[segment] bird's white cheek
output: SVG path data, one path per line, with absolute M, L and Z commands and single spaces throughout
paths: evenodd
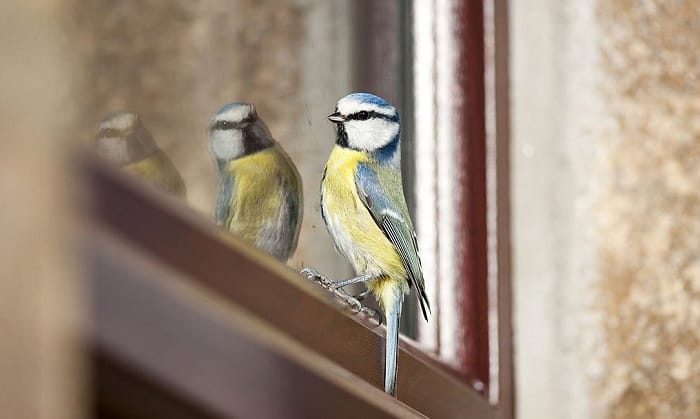
M 217 159 L 224 160 L 229 160 L 237 158 L 243 155 L 244 151 L 242 131 L 236 130 L 214 130 L 210 136 L 210 147 L 211 151 Z
M 348 137 L 348 142 L 351 148 L 373 151 L 383 147 L 393 140 L 399 131 L 399 127 L 398 123 L 393 122 L 380 119 L 373 119 L 364 121 L 354 121 L 346 122 L 345 126 Z
M 123 138 L 117 137 L 111 137 L 109 138 L 101 138 L 96 141 L 96 150 L 98 155 L 116 164 L 125 164 L 129 161 L 127 141 Z

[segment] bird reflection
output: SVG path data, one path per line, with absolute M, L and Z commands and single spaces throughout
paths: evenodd
M 167 193 L 184 199 L 186 195 L 186 189 L 182 178 L 169 158 L 155 143 L 153 137 L 143 124 L 138 114 L 130 112 L 114 112 L 107 115 L 100 124 L 98 130 L 95 141 L 96 153 L 102 158 L 121 167 L 126 171 L 142 179 Z
M 273 138 L 264 122 L 259 118 L 253 105 L 245 103 L 231 103 L 221 108 L 210 120 L 210 149 L 218 168 L 218 184 L 217 201 L 214 214 L 216 223 L 240 238 L 263 250 L 282 261 L 286 261 L 293 253 L 296 247 L 302 218 L 302 184 L 298 171 L 288 155 Z

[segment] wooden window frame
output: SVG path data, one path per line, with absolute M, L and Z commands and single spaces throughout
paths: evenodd
M 224 298 L 185 274 L 129 240 L 122 233 L 116 234 L 104 226 L 94 226 L 83 242 L 83 254 L 88 263 L 92 320 L 90 330 L 95 395 L 93 413 L 98 417 L 133 418 L 210 418 L 246 417 L 267 418 L 294 417 L 337 417 L 356 418 L 358 414 L 371 417 L 426 417 L 400 401 L 385 396 L 382 391 L 306 347 L 238 304 L 239 300 Z M 233 275 L 231 279 L 249 285 L 257 278 L 241 279 Z
M 482 418 L 501 417 L 501 407 L 494 405 L 409 339 L 400 339 L 398 388 L 397 401 L 383 393 L 384 328 L 343 310 L 330 294 L 275 259 L 235 239 L 198 214 L 123 173 L 91 158 L 82 158 L 79 165 L 86 184 L 89 224 L 83 233 L 81 253 L 88 266 L 92 321 L 88 337 L 94 355 L 97 383 L 107 370 L 123 380 L 134 377 L 153 394 L 168 394 L 152 400 L 177 400 L 176 406 L 189 406 L 188 412 L 207 412 L 191 417 L 235 417 L 255 411 L 265 412 L 269 403 L 290 409 L 289 417 L 304 417 L 310 403 L 331 403 L 319 411 L 326 413 L 341 396 L 363 401 L 347 411 L 379 418 L 387 412 L 398 417 L 415 417 L 418 412 L 429 417 L 460 417 L 467 415 Z M 212 342 L 229 341 L 232 348 L 243 344 L 248 350 L 268 351 L 268 357 L 287 366 L 257 378 L 254 368 L 232 374 L 230 354 L 210 346 Z M 254 392 L 261 385 L 275 386 L 279 382 L 292 383 L 292 377 L 299 377 L 299 387 L 321 381 L 334 386 L 319 385 L 304 398 L 292 399 Z M 228 328 L 208 323 L 215 320 L 199 317 L 218 307 L 227 313 Z M 222 392 L 243 391 L 250 405 L 240 405 L 238 397 L 215 397 L 208 393 L 227 383 Z M 276 342 L 287 342 L 279 347 L 261 342 L 248 331 L 264 326 L 263 335 L 277 335 Z M 163 356 L 164 348 L 183 346 L 187 350 L 175 360 Z M 97 405 L 108 405 L 114 393 L 97 388 Z M 117 417 L 139 416 L 137 402 L 121 416 L 111 410 Z M 209 326 L 218 337 L 201 334 L 198 330 Z M 252 379 L 263 381 L 249 388 L 239 383 Z M 199 371 L 200 360 L 207 360 L 207 368 Z M 299 351 L 304 352 L 307 363 L 299 362 Z M 167 412 L 174 404 L 163 402 Z M 238 326 L 235 317 L 246 318 Z M 328 392 L 329 402 L 320 397 Z M 196 384 L 192 384 L 193 376 L 198 374 Z M 179 301 L 167 296 L 177 294 Z
M 403 114 L 402 137 L 404 181 L 416 226 L 429 299 L 435 311 L 427 324 L 420 318 L 401 319 L 408 326 L 402 331 L 416 336 L 425 350 L 432 353 L 493 403 L 507 406 L 511 418 L 513 406 L 513 385 L 510 264 L 508 63 L 507 0 L 448 0 L 400 2 L 376 2 L 361 0 L 355 9 L 354 27 L 361 28 L 355 36 L 353 84 L 355 90 L 375 92 L 399 104 Z M 414 307 L 412 317 L 420 317 Z
M 420 327 L 419 340 L 450 366 L 465 376 L 496 405 L 502 406 L 512 418 L 514 404 L 513 381 L 510 264 L 508 61 L 507 0 L 439 0 L 435 2 L 414 2 L 415 118 L 415 180 L 417 231 L 427 276 L 435 279 L 435 287 L 427 287 L 431 303 L 437 307 L 436 321 Z

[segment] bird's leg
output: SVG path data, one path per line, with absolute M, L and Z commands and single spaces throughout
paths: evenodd
M 358 283 L 367 281 L 373 279 L 373 276 L 369 274 L 365 274 L 339 281 L 334 282 L 330 280 L 321 274 L 314 268 L 304 268 L 299 272 L 304 275 L 309 279 L 314 279 L 321 284 L 324 288 L 333 289 L 337 289 L 342 288 L 346 286 Z
M 355 314 L 365 314 L 371 319 L 377 322 L 377 326 L 381 324 L 381 317 L 379 313 L 372 308 L 363 306 L 361 302 L 370 290 L 367 289 L 355 296 L 351 296 L 344 292 L 342 288 L 349 285 L 368 281 L 374 278 L 372 275 L 364 274 L 349 279 L 338 281 L 332 283 L 332 291 L 338 295 L 339 293 L 342 299 L 355 310 Z
M 366 290 L 357 296 L 348 295 L 341 287 L 355 283 L 362 282 L 371 278 L 367 275 L 364 275 L 346 280 L 334 282 L 330 280 L 321 274 L 314 268 L 304 268 L 299 272 L 306 276 L 309 280 L 313 280 L 318 283 L 324 288 L 328 290 L 335 296 L 349 306 L 354 314 L 363 314 L 372 320 L 376 321 L 378 327 L 381 323 L 381 317 L 377 311 L 371 308 L 363 306 L 361 302 L 369 290 Z
M 336 285 L 339 282 L 333 282 L 321 274 L 314 268 L 305 268 L 300 271 L 300 273 L 305 275 L 308 279 L 313 280 L 318 283 L 324 288 L 328 290 L 341 299 L 352 308 L 355 313 L 362 311 L 362 305 L 358 299 L 347 294 Z
M 337 286 L 338 282 L 334 282 L 324 276 L 314 268 L 303 268 L 300 273 L 304 275 L 309 279 L 316 281 L 324 288 L 330 291 L 334 295 L 350 306 L 355 314 L 361 312 L 363 307 L 361 302 L 356 298 L 348 294 Z M 344 280 L 339 282 L 345 282 Z
M 367 288 L 366 287 L 363 291 L 356 295 L 353 297 L 360 301 L 363 301 L 369 292 L 369 289 Z
M 359 276 L 335 282 L 332 285 L 334 289 L 345 287 L 345 286 L 353 284 L 367 281 L 372 279 L 374 278 L 370 275 L 368 274 L 364 274 Z
M 333 282 L 321 274 L 314 268 L 307 267 L 301 270 L 300 273 L 306 276 L 310 280 L 314 280 L 320 284 L 320 285 L 329 290 L 333 288 Z
M 368 274 L 364 274 L 356 277 L 334 282 L 332 284 L 332 289 L 336 292 L 340 292 L 347 297 L 346 302 L 354 308 L 356 309 L 359 307 L 359 312 L 366 308 L 361 304 L 361 302 L 367 294 L 368 290 L 366 290 L 355 296 L 351 296 L 341 289 L 346 286 L 367 281 L 368 280 L 372 279 L 372 276 Z

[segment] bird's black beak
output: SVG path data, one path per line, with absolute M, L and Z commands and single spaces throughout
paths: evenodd
M 338 112 L 334 112 L 328 116 L 328 119 L 332 122 L 338 124 L 342 123 L 346 121 L 346 118 Z

